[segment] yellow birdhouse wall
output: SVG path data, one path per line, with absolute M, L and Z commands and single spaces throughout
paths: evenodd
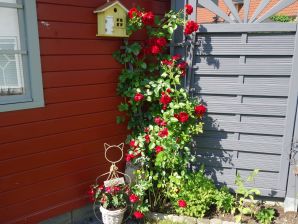
M 126 28 L 127 13 L 119 4 L 115 4 L 115 5 L 108 8 L 105 11 L 97 13 L 98 25 L 98 31 L 97 36 L 101 36 L 120 37 L 127 37 Z

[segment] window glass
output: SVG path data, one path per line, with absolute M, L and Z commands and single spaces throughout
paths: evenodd
M 0 0 L 0 4 L 1 2 L 8 3 L 12 3 L 16 4 L 16 0 Z
M 19 95 L 24 93 L 24 86 L 22 64 L 22 60 L 20 52 L 21 48 L 20 45 L 20 41 L 19 26 L 17 9 L 13 8 L 1 7 L 0 5 L 0 96 L 15 95 Z M 15 1 L 5 1 L 11 3 L 15 3 Z

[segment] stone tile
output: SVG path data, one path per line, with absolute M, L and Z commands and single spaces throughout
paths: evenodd
M 183 222 L 189 224 L 197 224 L 197 219 L 192 217 L 182 216 L 171 215 L 168 219 L 172 220 L 170 221 L 179 222 Z
M 210 224 L 210 220 L 208 219 L 199 219 L 201 218 L 197 219 L 197 224 Z
M 210 222 L 210 224 L 222 224 L 222 221 L 219 219 L 211 219 Z
M 93 212 L 93 208 L 92 205 L 89 205 L 87 206 L 73 210 L 72 213 L 72 224 L 87 224 L 96 222 L 97 218 L 96 220 L 95 216 Z
M 40 222 L 39 224 L 72 224 L 71 219 L 71 213 L 69 212 L 64 214 L 63 214 L 59 216 L 57 216 L 53 218 Z
M 182 216 L 174 215 L 170 215 L 159 213 L 152 213 L 148 216 L 152 219 L 155 220 L 170 220 L 176 222 L 183 222 L 189 224 L 197 224 L 197 219 L 192 217 Z
M 222 224 L 237 224 L 235 222 L 223 221 L 222 220 Z

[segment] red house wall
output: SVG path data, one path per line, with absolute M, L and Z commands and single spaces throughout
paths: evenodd
M 103 143 L 118 144 L 125 139 L 126 128 L 116 124 L 117 106 L 121 99 L 116 96 L 116 84 L 121 67 L 112 57 L 112 53 L 122 44 L 122 39 L 102 38 L 95 37 L 96 31 L 96 15 L 93 14 L 93 10 L 107 1 L 105 0 L 37 0 L 37 9 L 39 26 L 40 44 L 45 100 L 46 107 L 42 108 L 0 113 L 0 223 L 35 223 L 85 205 L 89 202 L 85 195 L 88 187 L 98 175 L 108 170 L 109 166 L 104 158 Z M 160 15 L 170 8 L 170 1 L 164 0 L 122 0 L 128 8 L 139 5 Z

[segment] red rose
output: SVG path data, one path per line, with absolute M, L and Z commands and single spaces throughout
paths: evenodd
M 183 123 L 187 122 L 188 118 L 189 120 L 189 115 L 185 112 L 180 112 L 179 114 L 175 114 L 174 117 L 176 117 L 179 121 L 179 122 Z
M 162 126 L 166 126 L 167 124 L 167 122 L 162 119 L 163 118 L 157 117 L 153 119 L 155 120 L 154 121 L 157 125 Z
M 95 192 L 94 191 L 93 189 L 89 189 L 87 193 L 89 196 L 93 196 Z
M 164 65 L 171 66 L 173 65 L 173 61 L 165 59 L 160 62 Z
M 162 123 L 162 118 L 158 117 L 156 117 L 155 119 L 154 117 L 154 122 L 158 125 L 160 125 L 161 121 Z
M 167 40 L 163 37 L 158 38 L 156 40 L 156 44 L 161 47 L 163 47 L 167 44 Z
M 154 45 L 152 46 L 151 47 L 151 52 L 152 54 L 156 54 L 160 53 L 160 49 L 159 46 L 155 45 Z
M 185 70 L 188 66 L 187 62 L 183 61 L 181 62 L 176 66 L 180 69 L 183 70 Z
M 160 103 L 166 105 L 170 103 L 172 99 L 171 98 L 170 96 L 163 92 L 162 91 L 162 95 L 160 99 Z
M 158 132 L 158 136 L 164 138 L 162 137 L 167 137 L 168 135 L 168 130 L 169 129 L 165 128 L 164 129 Z
M 178 201 L 178 206 L 184 208 L 188 205 L 187 204 L 185 200 L 178 200 L 177 203 Z
M 137 146 L 136 142 L 134 141 L 136 140 L 131 140 L 129 144 L 131 148 L 136 148 Z
M 149 143 L 150 141 L 150 137 L 147 133 L 147 135 L 145 135 L 145 139 L 146 143 Z
M 185 76 L 186 72 L 186 69 L 188 66 L 187 62 L 183 62 L 185 61 L 181 62 L 177 65 L 177 66 L 182 72 L 181 76 Z
M 167 124 L 167 122 L 166 121 L 162 121 L 161 123 L 160 121 L 160 126 L 166 126 Z
M 188 35 L 198 30 L 199 26 L 196 22 L 192 21 L 188 21 L 186 24 L 184 32 L 187 36 Z
M 157 154 L 165 149 L 161 146 L 156 146 L 155 149 L 156 154 Z
M 137 195 L 133 194 L 132 193 L 129 197 L 129 199 L 131 203 L 135 203 L 139 201 L 139 197 Z
M 87 192 L 89 196 L 89 201 L 92 203 L 95 201 L 94 194 L 95 193 L 93 189 L 91 189 Z
M 186 4 L 185 7 L 186 14 L 191 15 L 193 11 L 193 7 L 189 4 Z
M 154 25 L 154 14 L 150 11 L 145 13 L 142 15 L 142 21 L 144 25 L 150 25 L 150 26 Z
M 167 88 L 166 91 L 167 93 L 171 93 L 171 89 L 169 88 Z
M 151 37 L 153 38 L 150 38 L 147 40 L 145 42 L 146 45 L 157 45 L 156 40 L 158 39 L 155 37 Z
M 134 101 L 137 102 L 141 101 L 144 97 L 144 95 L 140 93 L 136 93 L 134 97 Z
M 102 185 L 97 188 L 101 191 L 104 190 L 104 186 Z
M 206 113 L 207 109 L 204 105 L 196 105 L 194 109 L 196 114 L 200 117 L 201 117 Z
M 177 61 L 181 59 L 181 55 L 177 54 L 177 55 L 172 56 L 172 60 L 173 60 Z
M 146 55 L 151 54 L 151 47 L 146 47 L 142 49 L 138 57 L 139 59 L 143 59 Z
M 103 204 L 106 202 L 107 198 L 106 197 L 102 197 L 104 198 L 101 198 L 100 202 Z
M 134 158 L 141 156 L 141 151 L 140 150 L 136 150 L 136 149 L 132 152 L 134 152 Z
M 110 187 L 106 187 L 106 191 L 107 193 L 111 193 L 112 192 L 112 188 Z
M 134 159 L 135 156 L 132 154 L 126 154 L 126 158 L 125 158 L 127 163 L 128 162 L 129 162 L 133 159 Z
M 139 211 L 135 211 L 133 214 L 133 216 L 137 219 L 141 219 L 145 216 L 144 215 L 143 213 Z
M 145 129 L 144 127 L 144 132 L 147 133 L 150 131 L 149 128 L 150 127 L 146 127 Z
M 139 16 L 142 14 L 135 8 L 131 8 L 128 13 L 128 17 L 131 19 L 135 16 Z
M 116 192 L 118 192 L 122 189 L 118 186 L 114 186 L 113 190 Z

